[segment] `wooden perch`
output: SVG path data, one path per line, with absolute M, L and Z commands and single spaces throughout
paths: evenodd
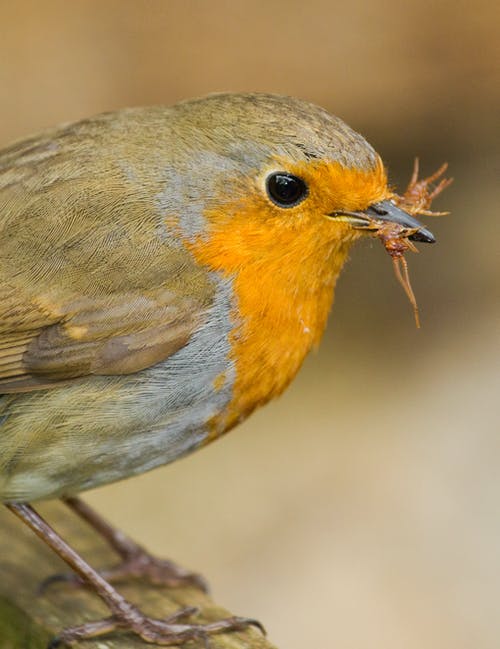
M 67 566 L 6 508 L 0 507 L 0 649 L 46 649 L 48 643 L 62 628 L 108 616 L 109 612 L 96 595 L 82 588 L 77 589 L 65 584 L 53 584 L 43 595 L 36 594 L 39 586 L 48 576 L 67 571 Z M 206 595 L 194 589 L 168 589 L 130 580 L 117 586 L 123 594 L 145 612 L 158 618 L 165 618 L 180 607 L 195 606 L 202 611 L 195 621 L 207 622 L 230 615 L 227 611 L 219 607 Z M 86 525 L 59 503 L 39 505 L 40 513 L 95 567 L 109 566 L 116 562 L 116 557 L 100 538 Z M 252 628 L 245 631 L 210 636 L 211 649 L 276 649 L 256 630 Z M 150 649 L 154 646 L 125 633 L 117 633 L 94 640 L 87 640 L 77 645 L 83 649 Z M 204 642 L 191 642 L 188 649 L 205 649 Z

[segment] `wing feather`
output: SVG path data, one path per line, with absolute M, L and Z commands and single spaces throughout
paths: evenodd
M 138 371 L 161 361 L 179 349 L 202 322 L 213 297 L 213 287 L 210 277 L 196 263 L 173 232 L 169 231 L 153 196 L 166 189 L 159 186 L 144 187 L 126 175 L 111 144 L 109 156 L 101 154 L 107 147 L 99 147 L 99 138 L 107 138 L 106 115 L 96 120 L 52 132 L 12 146 L 0 155 L 0 392 L 17 392 L 50 387 L 61 382 L 92 374 L 126 374 Z

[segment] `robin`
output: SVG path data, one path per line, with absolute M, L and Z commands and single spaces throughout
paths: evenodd
M 202 579 L 170 562 L 156 559 L 105 522 L 76 496 L 79 492 L 150 470 L 187 454 L 221 436 L 286 388 L 324 332 L 337 278 L 353 243 L 375 224 L 392 223 L 411 232 L 410 239 L 433 242 L 432 233 L 393 200 L 382 161 L 371 146 L 341 120 L 302 100 L 265 94 L 218 94 L 165 107 L 127 109 L 56 128 L 3 149 L 0 159 L 0 499 L 66 561 L 82 581 L 92 585 L 111 610 L 111 618 L 63 630 L 51 646 L 125 629 L 154 644 L 173 645 L 258 623 L 252 619 L 235 617 L 204 625 L 188 622 L 189 608 L 164 621 L 148 618 L 118 593 L 110 582 L 129 573 L 173 586 L 188 583 L 204 587 Z M 99 575 L 26 503 L 59 497 L 101 532 L 124 559 L 118 569 Z

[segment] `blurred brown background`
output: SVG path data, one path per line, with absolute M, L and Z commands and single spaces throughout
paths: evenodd
M 498 6 L 495 2 L 360 1 L 84 0 L 0 1 L 0 140 L 2 144 L 53 124 L 124 106 L 169 102 L 218 90 L 260 90 L 297 95 L 323 105 L 363 133 L 385 158 L 393 180 L 401 187 L 409 177 L 414 154 L 418 154 L 427 173 L 447 159 L 456 182 L 435 206 L 452 211 L 452 216 L 427 221 L 439 240 L 408 260 L 424 326 L 415 330 L 409 305 L 393 276 L 389 259 L 378 244 L 359 245 L 341 280 L 330 326 L 319 354 L 311 358 L 289 392 L 216 445 L 171 467 L 89 494 L 89 500 L 149 547 L 207 575 L 217 599 L 236 612 L 261 618 L 279 649 L 329 648 L 354 649 L 496 649 L 500 643 L 500 470 L 499 402 L 500 328 L 498 179 L 500 156 L 497 137 L 499 88 Z

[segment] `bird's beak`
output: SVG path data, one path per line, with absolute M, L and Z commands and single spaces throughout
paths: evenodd
M 408 237 L 410 240 L 431 243 L 435 243 L 435 237 L 427 228 L 411 215 L 397 206 L 392 200 L 388 199 L 373 204 L 363 211 L 358 212 L 342 211 L 333 212 L 329 216 L 349 224 L 356 229 L 373 231 L 387 222 L 396 224 L 401 226 L 409 231 L 413 231 Z

